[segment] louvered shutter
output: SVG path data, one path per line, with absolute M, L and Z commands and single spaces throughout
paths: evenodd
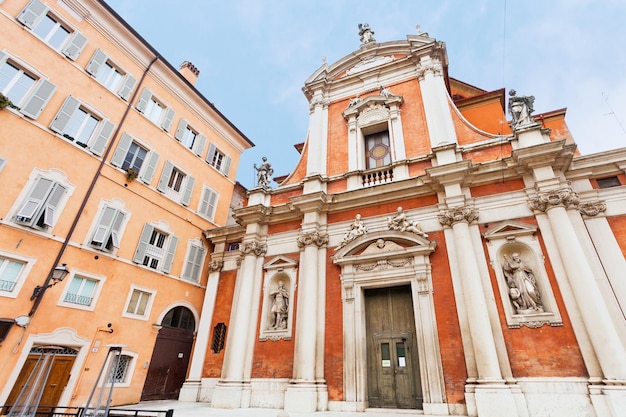
M 148 103 L 151 99 L 152 95 L 151 91 L 146 88 L 144 88 L 141 93 L 138 101 L 136 105 L 137 110 L 141 111 L 139 112 L 144 112 Z
M 118 92 L 119 97 L 120 97 L 124 100 L 128 100 L 134 87 L 136 83 L 136 79 L 131 75 L 127 73 L 122 84 Z
M 174 166 L 170 161 L 166 161 L 159 182 L 157 186 L 157 190 L 161 192 L 163 192 L 166 190 L 168 182 L 172 174 L 172 173 Z
M 230 168 L 231 162 L 231 158 L 227 156 L 224 156 L 222 161 L 221 170 L 224 175 L 227 176 L 229 175 Z
M 44 220 L 43 222 L 46 226 L 53 227 L 56 215 L 56 211 L 62 197 L 66 190 L 63 186 L 59 184 L 55 184 L 51 193 L 49 197 L 46 202 L 44 210 Z
M 141 234 L 139 242 L 133 260 L 136 263 L 142 264 L 144 259 L 145 255 L 154 227 L 148 224 L 145 224 Z
M 132 136 L 124 132 L 121 137 L 118 145 L 111 160 L 111 164 L 117 167 L 121 167 L 124 161 L 133 140 Z
M 175 112 L 171 108 L 167 108 L 166 111 L 165 115 L 161 124 L 161 126 L 163 130 L 168 131 L 171 127 L 173 120 L 175 116 Z
M 168 273 L 171 271 L 171 267 L 173 262 L 176 249 L 178 242 L 178 238 L 172 235 L 168 237 L 169 242 L 166 255 L 163 263 L 163 267 L 161 269 L 164 273 Z
M 17 17 L 17 20 L 29 28 L 32 29 L 42 16 L 47 12 L 48 8 L 45 4 L 38 0 L 32 0 L 22 11 Z
M 159 155 L 155 152 L 150 152 L 148 159 L 148 163 L 140 178 L 147 184 L 151 183 L 159 159 Z
M 96 76 L 100 68 L 106 61 L 108 59 L 108 55 L 98 48 L 94 53 L 94 54 L 90 61 L 85 69 L 90 75 Z
M 37 180 L 24 203 L 16 215 L 16 220 L 21 223 L 32 224 L 33 219 L 37 212 L 39 212 L 55 183 L 49 179 L 40 177 Z
M 179 142 L 183 139 L 185 132 L 186 129 L 188 125 L 187 121 L 185 119 L 181 118 L 179 121 L 177 129 L 175 133 L 175 137 Z
M 35 120 L 40 114 L 56 89 L 56 86 L 47 80 L 41 80 L 37 85 L 36 89 L 32 95 L 20 110 L 22 114 Z
M 71 96 L 68 96 L 62 106 L 55 118 L 50 125 L 50 129 L 60 134 L 63 134 L 66 127 L 75 111 L 79 108 L 80 102 L 76 99 Z
M 114 124 L 107 120 L 102 120 L 100 123 L 100 128 L 97 135 L 90 148 L 91 152 L 96 155 L 101 156 L 113 132 L 114 128 Z
M 194 144 L 193 149 L 195 153 L 199 156 L 202 154 L 207 138 L 203 135 L 200 134 L 196 139 L 196 141 Z
M 100 218 L 92 239 L 92 244 L 103 249 L 105 245 L 110 233 L 111 227 L 113 223 L 117 209 L 110 207 L 105 207 Z
M 70 42 L 62 51 L 64 55 L 73 60 L 77 58 L 83 50 L 87 42 L 87 38 L 79 32 L 75 31 L 72 35 Z
M 217 149 L 215 145 L 216 144 L 210 143 L 209 148 L 207 155 L 206 160 L 209 164 L 213 165 L 213 161 L 215 153 Z
M 182 197 L 180 201 L 182 205 L 188 206 L 190 201 L 193 189 L 195 182 L 195 178 L 192 177 L 188 175 L 185 180 L 185 189 Z

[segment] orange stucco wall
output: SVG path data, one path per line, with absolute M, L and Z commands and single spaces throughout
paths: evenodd
M 325 356 L 324 365 L 324 373 L 328 386 L 328 390 L 329 400 L 344 400 L 343 395 L 343 316 L 342 287 L 340 277 L 340 268 L 334 264 L 330 256 L 326 257 L 326 294 L 325 343 L 324 352 Z

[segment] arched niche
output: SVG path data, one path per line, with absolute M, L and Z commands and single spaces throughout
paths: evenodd
M 518 328 L 522 326 L 534 328 L 547 324 L 554 326 L 562 326 L 562 321 L 544 264 L 545 260 L 541 247 L 536 235 L 537 227 L 533 225 L 520 222 L 506 221 L 492 227 L 483 235 L 487 242 L 487 247 L 490 258 L 490 263 L 494 270 L 497 279 L 498 289 L 509 328 Z M 523 286 L 530 288 L 534 285 L 534 291 L 539 294 L 538 298 L 530 296 L 530 301 L 525 301 L 521 292 L 527 291 Z M 515 255 L 518 260 L 512 260 Z
M 292 336 L 293 314 L 293 302 L 296 285 L 297 267 L 297 262 L 290 258 L 283 256 L 277 256 L 264 265 L 264 278 L 261 321 L 259 338 L 262 340 L 277 340 L 282 339 L 289 340 Z

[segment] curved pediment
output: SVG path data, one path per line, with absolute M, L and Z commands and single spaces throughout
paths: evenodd
M 411 256 L 420 255 L 428 255 L 434 251 L 436 247 L 436 243 L 413 233 L 407 232 L 392 231 L 390 230 L 371 233 L 358 237 L 337 251 L 333 257 L 335 263 L 339 263 L 349 262 L 357 259 L 361 260 Z

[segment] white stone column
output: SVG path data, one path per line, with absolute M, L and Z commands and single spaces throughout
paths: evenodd
M 532 209 L 545 212 L 548 218 L 560 254 L 575 298 L 582 312 L 582 318 L 589 334 L 594 349 L 606 380 L 614 380 L 620 384 L 626 384 L 626 350 L 619 337 L 595 279 L 593 270 L 580 243 L 567 213 L 566 207 L 578 207 L 578 197 L 569 189 L 560 189 L 555 191 L 541 193 L 530 200 L 529 204 Z
M 418 76 L 421 90 L 425 114 L 431 143 L 431 147 L 437 147 L 444 144 L 457 143 L 456 134 L 451 114 L 448 94 L 444 84 L 442 64 L 428 56 L 421 58 Z
M 298 240 L 299 247 L 303 249 L 299 271 L 300 271 L 296 320 L 294 356 L 293 377 L 285 392 L 285 401 L 284 410 L 292 412 L 313 412 L 318 411 L 318 391 L 316 370 L 318 345 L 318 323 L 319 319 L 318 308 L 318 297 L 326 295 L 318 293 L 319 289 L 318 278 L 319 280 L 320 256 L 320 248 L 328 243 L 328 235 L 322 235 L 316 231 L 302 233 Z
M 213 261 L 210 266 L 211 270 L 208 279 L 200 319 L 196 333 L 196 337 L 189 369 L 188 377 L 181 388 L 179 396 L 179 401 L 199 401 L 201 386 L 202 374 L 210 337 L 212 332 L 210 327 L 212 322 L 220 274 L 223 261 Z
M 501 375 L 495 343 L 490 323 L 488 311 L 480 276 L 480 270 L 476 260 L 476 255 L 474 251 L 468 223 L 477 219 L 478 215 L 475 210 L 468 207 L 453 208 L 440 216 L 440 222 L 444 225 L 451 226 L 454 234 L 454 242 L 458 259 L 464 299 L 468 312 L 470 332 L 473 345 L 478 373 L 478 383 L 503 383 L 504 381 Z
M 212 407 L 219 408 L 248 408 L 250 398 L 249 375 L 246 375 L 246 365 L 252 358 L 247 356 L 251 351 L 251 347 L 254 343 L 254 338 L 250 339 L 250 334 L 249 330 L 252 322 L 256 325 L 258 314 L 258 308 L 254 311 L 254 306 L 258 306 L 258 293 L 255 301 L 255 289 L 260 288 L 255 282 L 261 279 L 262 271 L 257 271 L 257 258 L 264 255 L 267 249 L 265 245 L 258 243 L 255 239 L 243 243 L 241 250 L 243 257 L 242 263 L 237 278 L 229 328 L 222 372 L 222 376 L 215 388 L 212 398 Z
M 477 212 L 469 207 L 463 206 L 450 209 L 439 216 L 439 220 L 443 225 L 452 227 L 464 300 L 467 310 L 469 328 L 478 374 L 476 385 L 466 385 L 466 391 L 472 405 L 476 408 L 478 417 L 519 417 L 518 408 L 512 386 L 505 384 L 499 364 L 495 340 L 490 321 L 489 314 L 480 275 L 480 268 L 477 262 L 477 255 L 474 250 L 469 224 L 478 218 Z
M 324 99 L 322 90 L 316 90 L 310 104 L 311 112 L 309 122 L 308 145 L 307 166 L 306 175 L 326 175 L 327 133 L 328 119 L 328 100 Z

